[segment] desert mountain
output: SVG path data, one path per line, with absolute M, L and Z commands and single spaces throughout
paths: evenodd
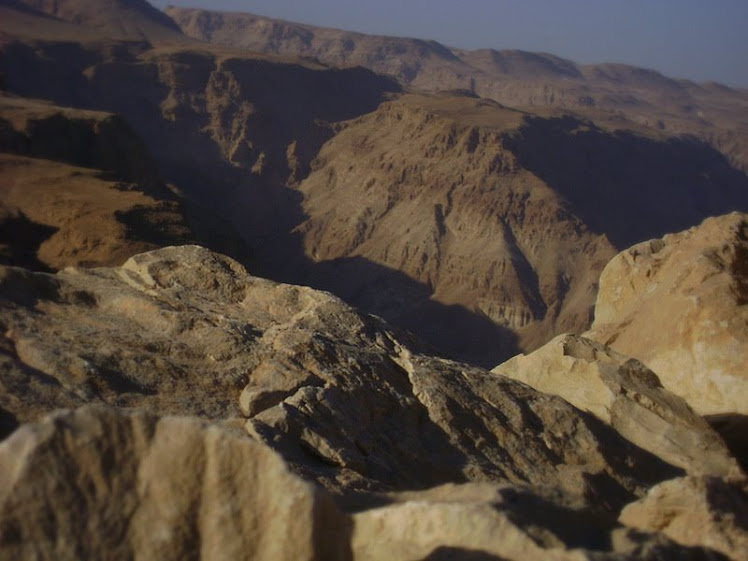
M 50 99 L 55 105 L 115 113 L 129 124 L 157 163 L 159 174 L 195 213 L 209 212 L 229 222 L 254 251 L 253 270 L 278 280 L 301 283 L 331 290 L 358 306 L 418 334 L 441 353 L 492 366 L 522 349 L 531 350 L 561 331 L 582 331 L 589 328 L 599 272 L 614 252 L 639 241 L 698 224 L 705 216 L 748 208 L 748 179 L 707 143 L 628 123 L 595 122 L 578 115 L 539 115 L 466 95 L 403 93 L 397 82 L 359 67 L 334 69 L 310 61 L 286 60 L 208 44 L 189 43 L 151 48 L 141 42 L 93 41 L 63 42 L 6 35 L 0 54 L 0 68 L 7 91 L 22 97 Z M 210 227 L 199 239 L 211 246 Z
M 63 31 L 65 26 L 57 25 L 57 21 L 80 24 L 92 34 L 97 34 L 102 37 L 119 39 L 142 40 L 153 42 L 184 41 L 184 37 L 176 24 L 167 16 L 145 0 L 0 0 L 0 7 L 5 7 L 30 14 L 42 14 L 48 16 L 47 29 Z M 41 28 L 45 25 L 38 21 L 35 27 Z
M 748 133 L 748 96 L 744 90 L 731 89 L 718 84 L 700 84 L 668 78 L 654 71 L 621 64 L 581 65 L 546 53 L 485 49 L 470 51 L 452 48 L 433 41 L 368 35 L 277 20 L 250 14 L 216 12 L 196 9 L 170 7 L 165 10 L 188 36 L 218 44 L 239 47 L 256 52 L 277 53 L 310 57 L 335 66 L 360 65 L 394 77 L 406 86 L 425 91 L 463 90 L 513 107 L 552 108 L 571 109 L 597 119 L 627 120 L 675 134 L 693 134 L 719 150 L 745 172 L 748 168 L 748 145 L 745 140 Z

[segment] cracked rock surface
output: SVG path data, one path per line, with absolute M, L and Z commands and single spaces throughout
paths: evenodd
M 0 269 L 0 426 L 7 437 L 0 445 L 0 552 L 19 559 L 97 557 L 183 558 L 197 555 L 230 559 L 435 559 L 460 557 L 488 559 L 722 559 L 710 544 L 679 544 L 655 529 L 634 530 L 617 520 L 622 507 L 644 497 L 655 484 L 683 475 L 683 470 L 636 446 L 601 420 L 563 400 L 498 374 L 428 355 L 408 334 L 396 332 L 376 317 L 361 314 L 328 293 L 252 277 L 233 260 L 197 246 L 167 248 L 135 256 L 119 268 L 67 269 L 54 275 L 7 267 Z
M 163 414 L 194 415 L 246 427 L 250 434 L 279 451 L 299 472 L 336 492 L 424 488 L 445 482 L 490 481 L 551 485 L 614 510 L 641 494 L 653 483 L 680 474 L 679 470 L 629 443 L 601 422 L 561 400 L 484 370 L 428 356 L 376 318 L 362 315 L 327 293 L 252 277 L 234 261 L 196 246 L 162 249 L 130 258 L 120 269 L 68 269 L 52 276 L 13 268 L 2 268 L 3 386 L 1 407 L 19 422 L 34 419 L 53 407 L 74 407 L 87 402 L 141 408 Z

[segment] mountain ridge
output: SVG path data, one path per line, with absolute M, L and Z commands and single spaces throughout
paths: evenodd
M 657 71 L 618 63 L 583 65 L 550 54 L 511 50 L 480 49 L 474 50 L 455 49 L 427 40 L 370 35 L 296 23 L 237 12 L 224 13 L 198 9 L 169 7 L 165 10 L 186 34 L 195 38 L 255 51 L 282 53 L 315 58 L 326 64 L 337 65 L 358 64 L 395 77 L 407 87 L 425 91 L 464 90 L 515 107 L 556 107 L 585 113 L 592 107 L 653 128 L 663 128 L 675 134 L 694 134 L 721 150 L 744 170 L 748 170 L 748 120 L 737 118 L 748 110 L 746 91 L 667 77 Z
M 147 144 L 165 179 L 197 214 L 209 211 L 228 222 L 253 250 L 252 270 L 277 280 L 306 284 L 334 291 L 353 304 L 417 333 L 445 354 L 491 366 L 521 350 L 531 350 L 561 331 L 585 331 L 591 322 L 598 273 L 615 251 L 635 242 L 698 223 L 708 214 L 748 209 L 747 180 L 706 143 L 694 142 L 622 118 L 573 116 L 556 108 L 510 108 L 493 100 L 457 93 L 407 93 L 395 80 L 360 67 L 332 68 L 304 59 L 261 54 L 199 42 L 151 46 L 142 42 L 71 43 L 9 38 L 0 50 L 0 67 L 7 88 L 16 95 L 52 99 L 56 105 L 98 109 L 119 114 Z M 616 211 L 620 206 L 643 216 L 634 226 Z M 686 196 L 692 202 L 672 207 L 672 195 Z
M 19 7 L 64 21 L 97 29 L 108 36 L 135 39 L 144 39 L 155 42 L 182 40 L 182 33 L 173 20 L 146 0 L 3 0 L 2 4 L 12 8 Z

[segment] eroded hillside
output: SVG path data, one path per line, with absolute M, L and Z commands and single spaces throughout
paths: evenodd
M 4 263 L 41 269 L 59 269 L 72 265 L 108 265 L 121 263 L 133 254 L 165 245 L 188 243 L 196 239 L 195 233 L 185 216 L 184 207 L 159 178 L 156 164 L 141 141 L 123 120 L 112 114 L 59 107 L 42 101 L 2 96 L 0 100 L 0 164 L 2 168 L 2 193 L 0 197 L 1 258 Z
M 744 90 L 732 89 L 719 84 L 701 84 L 669 78 L 655 71 L 621 64 L 580 65 L 547 53 L 536 53 L 514 50 L 481 49 L 472 51 L 452 48 L 433 41 L 369 35 L 282 21 L 251 14 L 227 13 L 196 9 L 170 7 L 165 10 L 188 36 L 218 44 L 243 48 L 249 51 L 310 57 L 333 66 L 360 65 L 393 77 L 407 86 L 426 91 L 464 90 L 513 107 L 530 107 L 536 110 L 546 107 L 570 109 L 594 119 L 621 119 L 673 134 L 692 134 L 719 150 L 744 171 L 748 170 L 748 119 L 748 96 Z
M 709 144 L 607 117 L 598 121 L 552 111 L 541 114 L 513 109 L 470 95 L 404 93 L 395 81 L 361 68 L 330 68 L 315 62 L 281 58 L 196 42 L 153 45 L 143 40 L 117 41 L 103 38 L 72 41 L 67 21 L 45 21 L 44 34 L 27 26 L 23 35 L 6 28 L 0 58 L 5 89 L 15 95 L 52 100 L 57 105 L 116 113 L 141 137 L 163 179 L 182 201 L 199 240 L 247 262 L 220 223 L 224 219 L 253 250 L 252 270 L 279 280 L 328 288 L 352 303 L 414 332 L 444 354 L 491 366 L 519 351 L 533 349 L 559 332 L 589 328 L 599 272 L 615 251 L 635 242 L 698 223 L 704 216 L 748 208 L 748 179 Z

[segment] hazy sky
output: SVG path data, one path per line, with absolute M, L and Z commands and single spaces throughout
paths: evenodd
M 167 0 L 151 2 L 161 8 L 168 4 L 231 11 L 241 11 L 317 25 L 370 33 L 434 39 L 451 46 L 466 48 L 510 48 L 549 52 L 581 63 L 620 62 L 656 69 L 669 76 L 700 81 L 716 80 L 733 86 L 748 87 L 748 0 L 379 0 L 375 1 L 325 0 Z

